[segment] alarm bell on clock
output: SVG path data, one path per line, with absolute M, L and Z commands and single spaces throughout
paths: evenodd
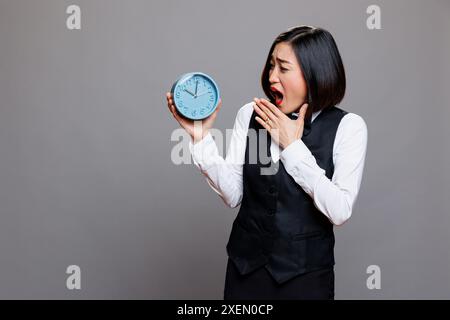
M 176 80 L 171 89 L 174 104 L 179 114 L 189 119 L 196 120 L 201 120 L 206 118 L 214 112 L 218 104 L 220 98 L 220 94 L 218 86 L 212 78 L 206 74 L 201 72 L 191 72 L 182 75 Z

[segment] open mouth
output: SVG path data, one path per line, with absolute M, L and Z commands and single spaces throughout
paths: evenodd
M 281 104 L 283 100 L 283 94 L 278 90 L 274 87 L 270 87 L 272 94 L 274 98 L 275 102 L 277 105 L 281 105 Z

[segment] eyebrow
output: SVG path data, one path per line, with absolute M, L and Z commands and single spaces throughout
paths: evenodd
M 277 60 L 281 63 L 283 63 L 292 64 L 292 63 L 286 60 L 284 60 L 280 58 L 277 57 L 276 60 Z M 273 56 L 272 55 L 271 60 L 273 60 Z

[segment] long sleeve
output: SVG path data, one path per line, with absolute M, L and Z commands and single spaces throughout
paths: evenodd
M 237 114 L 231 137 L 230 143 L 228 147 L 226 158 L 224 160 L 218 151 L 217 146 L 210 132 L 201 140 L 194 144 L 192 140 L 189 143 L 189 148 L 195 165 L 205 177 L 211 188 L 220 196 L 227 206 L 232 208 L 236 207 L 241 203 L 243 194 L 243 181 L 242 174 L 245 155 L 246 139 L 250 116 L 249 111 L 252 111 L 251 102 L 240 108 Z
M 362 117 L 352 113 L 350 113 L 343 117 L 339 125 L 334 142 L 333 151 L 334 172 L 331 181 L 325 174 L 325 170 L 319 167 L 313 155 L 300 138 L 288 146 L 280 153 L 280 159 L 283 163 L 286 170 L 294 179 L 314 201 L 314 205 L 335 225 L 341 225 L 349 219 L 352 213 L 353 206 L 359 192 L 364 166 L 367 147 L 367 127 Z

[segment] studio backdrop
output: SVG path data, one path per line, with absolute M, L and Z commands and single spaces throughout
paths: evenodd
M 450 2 L 445 0 L 423 1 L 350 0 L 346 1 L 250 1 L 38 0 L 0 0 L 0 299 L 222 299 L 227 255 L 225 248 L 238 207 L 230 209 L 210 187 L 190 157 L 188 148 L 180 151 L 186 161 L 175 161 L 182 139 L 177 133 L 180 128 L 167 109 L 165 94 L 180 74 L 198 70 L 211 75 L 219 86 L 223 104 L 213 127 L 224 134 L 232 128 L 238 110 L 255 97 L 264 97 L 260 77 L 270 46 L 277 35 L 293 26 L 310 25 L 322 27 L 333 35 L 342 56 L 347 78 L 347 91 L 339 107 L 362 116 L 368 128 L 368 146 L 361 186 L 350 220 L 336 228 L 336 299 L 450 299 L 450 172 L 447 167 L 450 162 L 450 62 Z M 225 157 L 228 139 L 219 150 Z

